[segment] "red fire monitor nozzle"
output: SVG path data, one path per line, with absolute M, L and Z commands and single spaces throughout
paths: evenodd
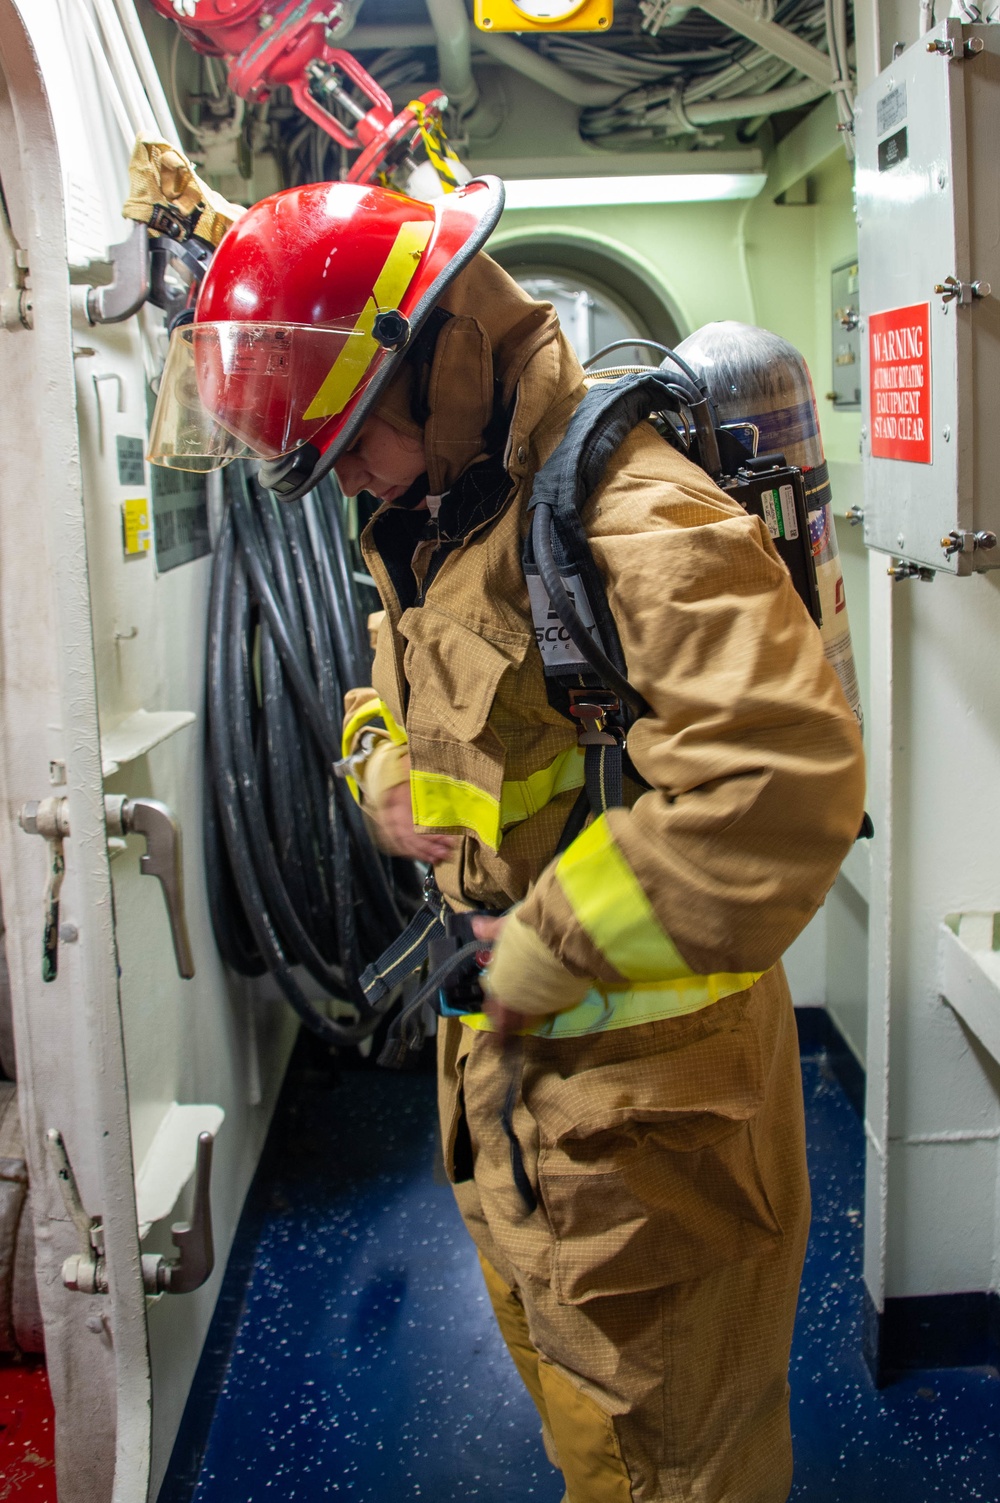
M 277 8 L 264 0 L 151 0 L 155 10 L 176 23 L 195 51 L 227 60 L 229 88 L 247 102 L 263 101 L 276 86 L 288 86 L 297 108 L 340 145 L 359 154 L 347 176 L 349 181 L 371 181 L 391 156 L 403 156 L 419 136 L 429 114 L 437 125 L 448 98 L 438 89 L 421 96 L 423 123 L 411 106 L 396 116 L 388 96 L 351 53 L 333 45 L 338 31 L 344 29 L 347 13 L 340 0 L 293 0 Z M 335 103 L 352 122 L 348 125 L 331 110 Z

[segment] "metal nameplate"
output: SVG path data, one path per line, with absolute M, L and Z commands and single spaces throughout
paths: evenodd
M 889 91 L 876 105 L 876 133 L 880 137 L 903 123 L 907 117 L 906 83 L 900 83 Z
M 877 150 L 878 171 L 884 172 L 897 166 L 908 157 L 908 148 L 907 129 L 905 125 L 891 136 L 879 143 Z

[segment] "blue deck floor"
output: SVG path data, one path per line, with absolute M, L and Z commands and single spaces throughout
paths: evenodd
M 334 1086 L 314 1069 L 287 1088 L 276 1124 L 282 1168 L 271 1183 L 246 1302 L 194 1493 L 195 1503 L 303 1503 L 332 1498 L 378 1503 L 406 1500 L 559 1503 L 563 1485 L 542 1452 L 536 1418 L 492 1322 L 473 1252 L 446 1186 L 435 1172 L 433 1083 L 430 1077 L 347 1071 Z M 877 1392 L 861 1357 L 861 1228 L 863 1139 L 861 1124 L 822 1057 L 803 1060 L 815 1214 L 791 1368 L 797 1476 L 791 1498 L 806 1503 L 962 1503 L 963 1499 L 1000 1503 L 1000 1382 L 990 1371 L 949 1370 L 913 1376 Z

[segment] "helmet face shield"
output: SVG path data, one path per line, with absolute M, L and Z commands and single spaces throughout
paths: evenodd
M 228 321 L 189 324 L 173 330 L 151 428 L 149 459 L 165 467 L 198 470 L 216 469 L 242 456 L 278 459 L 311 441 L 371 379 L 386 352 L 364 327 L 366 320 L 353 316 L 340 327 Z

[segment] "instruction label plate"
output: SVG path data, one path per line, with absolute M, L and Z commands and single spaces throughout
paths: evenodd
M 206 479 L 204 475 L 151 466 L 153 515 L 157 570 L 162 572 L 204 556 L 211 551 L 208 521 Z
M 761 500 L 765 522 L 772 538 L 798 539 L 799 534 L 798 521 L 796 515 L 794 493 L 791 485 L 783 485 L 777 488 L 761 493 Z
M 876 109 L 877 117 L 877 135 L 881 136 L 906 120 L 907 112 L 906 83 L 902 82 L 891 88 L 877 103 Z
M 119 482 L 123 487 L 143 488 L 145 484 L 144 447 L 142 438 L 116 435 L 117 466 Z
M 877 152 L 878 170 L 883 172 L 893 169 L 908 158 L 908 129 L 904 126 L 879 144 Z

